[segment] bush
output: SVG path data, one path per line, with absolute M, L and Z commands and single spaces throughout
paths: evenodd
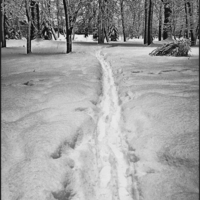
M 175 41 L 162 45 L 164 46 L 159 47 L 151 52 L 149 55 L 154 56 L 188 56 L 188 52 L 190 51 L 190 44 L 191 46 L 190 40 L 186 39 L 181 39 L 183 40 L 177 40 L 179 41 L 173 40 Z

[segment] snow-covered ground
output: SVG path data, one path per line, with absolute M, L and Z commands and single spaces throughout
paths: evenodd
M 2 66 L 1 80 L 2 98 L 1 123 L 2 127 L 1 144 L 2 152 L 1 156 L 2 166 L 2 200 L 62 200 L 67 199 L 78 200 L 124 200 L 128 199 L 139 200 L 197 200 L 199 193 L 198 183 L 199 163 L 199 104 L 198 47 L 193 47 L 189 57 L 152 57 L 148 55 L 156 47 L 138 47 L 137 43 L 143 45 L 141 40 L 127 42 L 136 44 L 136 46 L 113 46 L 82 44 L 74 42 L 72 54 L 65 54 L 66 48 L 65 43 L 61 37 L 59 41 L 50 41 L 36 40 L 32 42 L 32 54 L 26 56 L 26 40 L 7 40 L 7 48 L 2 48 Z M 91 37 L 75 36 L 75 41 L 93 42 Z
M 127 137 L 127 141 L 129 145 L 129 150 L 130 162 L 133 166 L 131 172 L 133 179 L 137 179 L 137 187 L 139 190 L 139 198 L 134 199 L 155 200 L 167 200 L 171 199 L 176 200 L 195 200 L 199 199 L 199 185 L 198 180 L 199 168 L 199 125 L 199 83 L 198 48 L 192 48 L 191 54 L 191 58 L 171 57 L 151 57 L 147 55 L 155 48 L 134 48 L 116 47 L 114 48 L 109 48 L 104 51 L 105 57 L 112 67 L 121 103 L 123 119 L 122 129 Z

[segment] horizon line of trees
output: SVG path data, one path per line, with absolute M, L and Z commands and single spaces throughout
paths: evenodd
M 196 45 L 196 39 L 199 38 L 199 0 L 1 0 L 1 22 L 2 30 L 1 37 L 2 41 L 1 43 L 2 47 L 6 47 L 6 36 L 9 35 L 11 39 L 15 33 L 22 34 L 19 36 L 26 36 L 27 40 L 27 54 L 31 52 L 31 40 L 40 37 L 47 39 L 51 39 L 53 35 L 55 41 L 62 33 L 66 38 L 66 53 L 70 53 L 72 50 L 72 41 L 76 32 L 85 31 L 85 35 L 92 32 L 98 34 L 98 43 L 101 44 L 105 41 L 109 42 L 114 33 L 118 37 L 119 34 L 123 36 L 123 41 L 126 42 L 127 38 L 139 37 L 142 35 L 144 43 L 148 45 L 152 43 L 155 36 L 160 40 L 165 39 L 171 40 L 183 37 L 191 40 L 191 45 Z

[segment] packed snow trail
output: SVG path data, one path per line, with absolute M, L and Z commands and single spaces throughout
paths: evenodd
M 128 173 L 129 169 L 129 163 L 125 155 L 128 150 L 127 145 L 120 130 L 120 125 L 121 107 L 119 106 L 117 89 L 115 85 L 113 76 L 111 68 L 107 62 L 104 59 L 103 55 L 101 55 L 101 50 L 95 53 L 97 58 L 100 62 L 102 67 L 102 80 L 103 92 L 101 101 L 100 106 L 101 111 L 97 127 L 97 140 L 98 156 L 100 172 L 99 176 L 100 186 L 98 195 L 100 200 L 132 200 L 131 194 L 132 180 Z

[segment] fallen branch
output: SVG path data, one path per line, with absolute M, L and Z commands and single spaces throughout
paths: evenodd
M 153 50 L 149 55 L 154 56 L 188 56 L 188 52 L 190 51 L 190 44 L 191 46 L 190 40 L 186 39 L 181 40 L 175 41 L 162 45 L 164 46 L 158 47 L 158 48 Z

